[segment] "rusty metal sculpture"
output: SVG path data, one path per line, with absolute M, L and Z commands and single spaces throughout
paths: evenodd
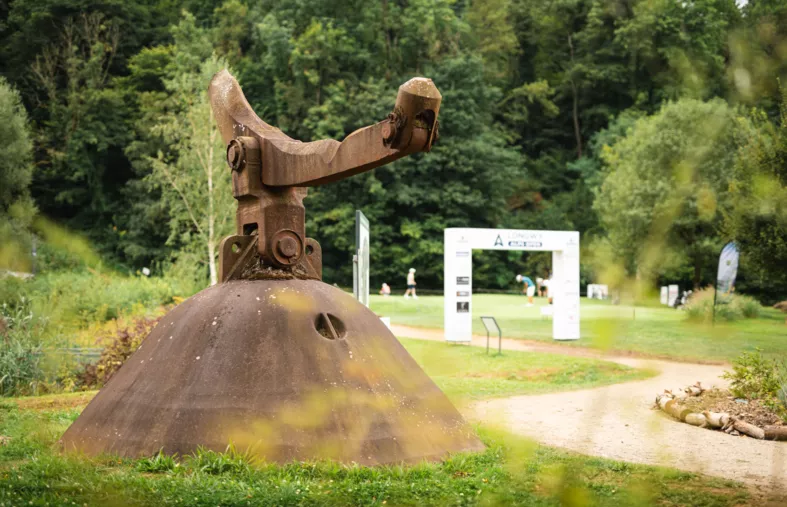
M 319 244 L 305 237 L 305 213 L 303 202 L 308 187 L 336 181 L 380 166 L 412 153 L 430 150 L 436 138 L 441 95 L 430 79 L 414 78 L 400 87 L 395 107 L 386 120 L 354 132 L 343 141 L 323 140 L 307 143 L 294 140 L 259 119 L 246 100 L 237 82 L 226 70 L 214 77 L 209 92 L 214 113 L 224 140 L 228 143 L 227 158 L 232 171 L 234 196 L 238 200 L 237 223 L 238 235 L 226 238 L 220 248 L 220 279 L 226 280 L 239 278 L 253 253 L 255 244 L 262 264 L 277 269 L 289 270 L 295 277 L 321 279 L 321 261 Z
M 440 94 L 430 79 L 414 78 L 400 87 L 395 108 L 385 121 L 354 132 L 341 143 L 330 139 L 302 144 L 263 122 L 251 109 L 235 79 L 225 70 L 214 77 L 209 90 L 213 111 L 225 142 L 237 204 L 237 235 L 225 238 L 220 247 L 220 284 L 198 293 L 166 315 L 106 387 L 102 389 L 61 439 L 63 446 L 91 454 L 148 455 L 159 452 L 186 454 L 202 447 L 223 451 L 229 443 L 271 461 L 326 458 L 365 464 L 404 462 L 440 458 L 449 452 L 479 449 L 483 447 L 447 398 L 425 374 L 376 315 L 342 291 L 321 282 L 322 263 L 319 243 L 305 235 L 304 187 L 328 183 L 366 171 L 415 152 L 428 151 L 437 139 Z

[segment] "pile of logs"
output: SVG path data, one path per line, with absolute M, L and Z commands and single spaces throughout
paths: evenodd
M 718 429 L 732 435 L 738 435 L 743 434 L 756 439 L 779 440 L 787 441 L 787 426 L 767 426 L 761 428 L 729 414 L 706 411 L 701 413 L 693 412 L 688 408 L 681 405 L 681 401 L 691 397 L 702 395 L 705 390 L 698 381 L 696 384 L 676 391 L 666 390 L 656 397 L 656 405 L 662 410 L 676 419 L 689 424 L 705 428 Z

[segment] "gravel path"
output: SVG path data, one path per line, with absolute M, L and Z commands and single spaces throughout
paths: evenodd
M 679 423 L 652 407 L 656 394 L 667 388 L 677 388 L 701 381 L 704 387 L 726 387 L 726 382 L 719 377 L 726 367 L 719 365 L 705 365 L 626 357 L 606 356 L 593 349 L 503 339 L 503 348 L 509 350 L 539 351 L 600 358 L 639 368 L 655 369 L 659 374 L 649 379 L 584 390 L 531 396 L 520 396 L 482 401 L 465 408 L 465 416 L 472 420 L 499 426 L 516 434 L 527 436 L 547 445 L 569 449 L 583 454 L 636 463 L 665 466 L 739 481 L 755 486 L 787 491 L 787 443 L 760 441 L 744 437 L 733 437 L 723 433 Z M 398 336 L 443 341 L 442 330 L 437 330 L 392 326 L 393 333 Z M 487 337 L 473 336 L 473 346 L 485 346 Z

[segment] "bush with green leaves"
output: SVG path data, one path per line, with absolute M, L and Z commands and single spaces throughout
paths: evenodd
M 763 357 L 761 349 L 757 349 L 753 352 L 745 352 L 739 357 L 733 361 L 732 371 L 725 372 L 722 377 L 731 381 L 730 390 L 736 397 L 752 400 L 759 400 L 766 406 L 771 409 L 787 421 L 787 364 L 776 360 Z
M 179 293 L 180 287 L 177 282 L 167 278 L 121 275 L 111 271 L 84 270 L 75 272 L 66 271 L 42 274 L 30 279 L 22 281 L 12 277 L 0 278 L 0 304 L 15 305 L 20 295 L 25 297 L 34 313 L 47 318 L 49 322 L 48 330 L 45 339 L 47 346 L 68 345 L 64 342 L 72 333 L 96 323 L 102 323 L 142 309 L 150 310 L 173 303 L 178 296 L 189 296 L 190 286 Z
M 82 371 L 77 374 L 77 383 L 84 388 L 102 388 L 120 368 L 129 357 L 133 354 L 156 325 L 160 319 L 139 318 L 134 320 L 132 325 L 122 329 L 118 329 L 114 334 L 99 337 L 98 344 L 103 345 L 104 349 L 97 363 L 84 365 Z
M 756 299 L 750 296 L 739 294 L 737 294 L 732 297 L 730 304 L 736 314 L 740 314 L 744 318 L 756 318 L 760 316 L 762 307 Z
M 761 305 L 757 300 L 747 295 L 737 294 L 720 295 L 714 298 L 714 287 L 708 287 L 692 294 L 684 309 L 688 319 L 700 321 L 711 321 L 714 317 L 714 299 L 715 301 L 715 320 L 723 320 L 732 321 L 747 318 L 757 318 L 761 311 Z
M 41 328 L 46 325 L 45 321 L 35 318 L 30 308 L 30 302 L 24 298 L 20 298 L 13 306 L 4 302 L 0 308 L 0 396 L 14 396 L 37 393 L 39 385 L 44 381 L 44 373 L 41 365 L 42 353 L 39 337 Z

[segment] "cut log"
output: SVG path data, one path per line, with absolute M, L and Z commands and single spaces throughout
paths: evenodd
M 763 429 L 739 419 L 734 419 L 733 422 L 732 427 L 739 432 L 747 435 L 753 438 L 758 439 L 765 439 L 765 433 Z
M 656 403 L 662 410 L 666 410 L 666 403 L 672 400 L 673 399 L 672 395 L 668 394 L 661 394 L 663 395 L 658 395 L 656 399 Z
M 708 425 L 708 423 L 704 415 L 700 413 L 690 413 L 685 415 L 685 422 L 695 426 L 704 427 Z
M 665 411 L 672 416 L 677 419 L 681 421 L 685 421 L 685 416 L 691 413 L 691 410 L 680 405 L 676 399 L 668 401 L 665 405 Z
M 666 390 L 665 393 L 672 395 L 674 399 L 679 400 L 683 400 L 690 397 L 700 396 L 705 390 L 698 381 L 695 385 L 688 386 L 680 389 L 672 390 Z
M 764 431 L 764 438 L 767 440 L 774 440 L 787 441 L 787 426 L 765 426 Z
M 704 411 L 703 414 L 710 427 L 717 428 L 723 428 L 729 424 L 730 416 L 726 413 L 717 413 L 708 411 Z

